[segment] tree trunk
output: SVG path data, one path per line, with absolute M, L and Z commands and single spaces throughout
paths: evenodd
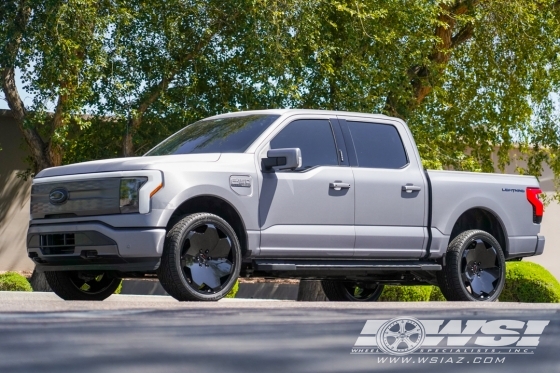
M 127 124 L 127 128 L 126 131 L 123 136 L 122 149 L 122 153 L 123 157 L 131 157 L 135 156 L 135 152 L 134 148 L 133 139 L 134 134 L 133 129 L 133 125 L 134 121 L 133 120 L 129 120 Z M 138 122 L 139 126 L 140 122 Z
M 321 281 L 315 280 L 301 280 L 299 286 L 297 300 L 300 301 L 328 301 L 324 292 L 321 285 Z

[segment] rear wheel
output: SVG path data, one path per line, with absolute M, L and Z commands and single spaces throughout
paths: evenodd
M 452 240 L 448 248 L 445 259 L 445 265 L 442 271 L 437 273 L 438 283 L 445 298 L 449 301 L 496 301 L 501 293 L 505 283 L 505 258 L 501 246 L 494 237 L 485 231 L 477 230 L 470 230 L 462 233 Z
M 221 299 L 230 292 L 238 278 L 241 266 L 241 247 L 233 228 L 224 220 L 218 216 L 206 213 L 197 213 L 185 217 L 181 220 L 168 232 L 165 243 L 160 266 L 158 270 L 158 277 L 162 286 L 171 296 L 180 301 L 215 301 Z
M 49 272 L 45 272 L 45 276 L 49 285 L 55 294 L 65 300 L 101 301 L 112 295 L 122 282 L 121 278 L 116 278 L 106 273 L 93 273 L 74 271 L 53 271 Z
M 323 290 L 329 301 L 349 301 L 366 302 L 377 301 L 381 295 L 384 285 L 376 284 L 361 284 L 354 282 L 341 281 L 323 280 L 321 283 Z

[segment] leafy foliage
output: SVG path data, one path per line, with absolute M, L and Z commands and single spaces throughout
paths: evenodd
M 446 301 L 446 299 L 442 293 L 439 287 L 435 286 L 433 286 L 432 291 L 430 295 L 430 301 Z
M 0 291 L 24 291 L 29 292 L 33 291 L 31 286 L 27 279 L 23 276 L 15 272 L 7 272 L 0 275 Z
M 32 150 L 34 171 L 57 164 L 124 155 L 140 155 L 170 134 L 203 117 L 229 111 L 284 107 L 329 109 L 385 113 L 407 119 L 426 167 L 478 171 L 502 170 L 508 163 L 511 148 L 519 148 L 520 173 L 540 175 L 543 161 L 549 164 L 557 176 L 560 172 L 557 94 L 559 88 L 560 6 L 555 0 L 442 0 L 434 1 L 374 0 L 242 1 L 192 0 L 92 1 L 6 0 L 0 4 L 0 64 L 3 91 Z M 16 69 L 22 74 L 27 90 L 36 97 L 31 101 L 22 99 L 12 83 Z
M 508 262 L 506 269 L 506 281 L 504 289 L 500 297 L 500 301 L 513 302 L 544 303 L 560 303 L 560 284 L 557 279 L 553 276 L 543 267 L 535 263 L 529 262 Z
M 379 301 L 429 301 L 433 290 L 436 287 L 432 286 L 392 286 L 385 286 L 385 287 Z
M 115 290 L 113 294 L 121 294 L 122 288 L 123 285 L 121 284 L 123 284 L 122 281 L 119 284 L 119 285 L 116 290 Z
M 232 289 L 225 297 L 226 298 L 235 298 L 237 293 L 239 290 L 239 281 L 237 280 L 234 285 Z

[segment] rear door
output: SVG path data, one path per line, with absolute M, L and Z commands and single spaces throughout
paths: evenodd
M 325 116 L 300 116 L 286 120 L 258 152 L 261 158 L 266 155 L 267 149 L 292 148 L 300 148 L 303 164 L 301 169 L 271 173 L 261 173 L 260 177 L 262 181 L 259 202 L 259 217 L 261 229 L 261 256 L 322 258 L 327 257 L 352 257 L 354 245 L 354 179 L 352 171 L 348 165 L 344 143 L 337 121 Z
M 339 120 L 343 131 L 356 184 L 355 193 L 355 228 L 356 232 L 355 257 L 384 258 L 418 258 L 422 255 L 427 233 L 425 226 L 427 195 L 425 181 L 413 143 L 408 132 L 402 123 L 394 121 L 376 121 L 370 118 L 342 117 Z

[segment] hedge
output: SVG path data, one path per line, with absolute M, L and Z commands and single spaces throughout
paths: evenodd
M 506 262 L 506 282 L 502 293 L 498 299 L 502 302 L 554 303 L 560 303 L 560 283 L 543 267 L 537 264 L 530 262 Z M 386 286 L 379 300 L 380 301 L 445 301 L 445 298 L 437 286 Z
M 235 298 L 236 295 L 239 289 L 239 281 L 237 280 L 232 289 L 225 297 L 226 298 Z
M 379 301 L 429 301 L 434 287 L 432 286 L 385 286 L 384 290 L 379 299 Z
M 500 297 L 500 301 L 509 302 L 546 303 L 560 303 L 560 284 L 554 276 L 543 267 L 535 263 L 529 262 L 508 262 L 506 268 L 506 281 L 504 289 Z
M 113 294 L 121 294 L 122 288 L 122 283 L 123 285 L 122 279 L 119 285 L 116 290 L 115 290 Z
M 0 275 L 0 291 L 24 291 L 29 292 L 33 291 L 31 286 L 27 279 L 23 276 L 15 272 L 8 272 Z

